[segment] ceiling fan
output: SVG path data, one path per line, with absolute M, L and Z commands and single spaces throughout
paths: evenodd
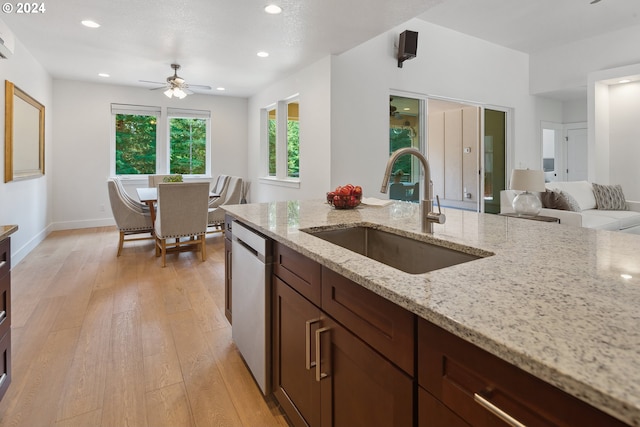
M 164 94 L 170 98 L 174 96 L 180 99 L 184 98 L 189 94 L 194 94 L 189 88 L 193 88 L 207 90 L 211 90 L 211 87 L 206 85 L 188 85 L 185 80 L 177 75 L 177 71 L 182 67 L 178 64 L 171 64 L 171 68 L 174 70 L 174 74 L 166 78 L 166 83 L 143 80 L 139 82 L 148 83 L 163 85 L 149 90 L 158 90 L 165 89 Z

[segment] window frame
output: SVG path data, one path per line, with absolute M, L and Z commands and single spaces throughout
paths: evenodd
M 188 174 L 183 176 L 191 178 L 211 178 L 212 146 L 211 112 L 209 110 L 187 109 L 166 107 L 111 103 L 110 133 L 109 170 L 110 176 L 116 176 L 116 161 L 115 157 L 116 147 L 116 114 L 147 115 L 156 116 L 156 169 L 155 174 L 169 174 L 170 166 L 170 129 L 169 122 L 171 118 L 202 118 L 206 120 L 206 166 L 204 174 Z M 120 174 L 119 177 L 126 179 L 147 179 L 150 174 Z
M 262 176 L 258 179 L 263 183 L 295 188 L 299 188 L 301 179 L 300 170 L 300 162 L 299 167 L 298 177 L 288 177 L 288 134 L 287 130 L 288 118 L 288 105 L 291 103 L 297 103 L 300 110 L 300 99 L 299 94 L 295 94 L 286 98 L 267 105 L 261 108 L 261 145 L 263 149 L 262 163 Z M 269 112 L 275 108 L 276 112 L 276 175 L 270 175 L 269 164 Z M 301 148 L 302 142 L 301 133 L 299 130 L 299 152 L 298 156 L 300 161 L 302 152 Z M 300 118 L 298 117 L 299 127 L 300 125 Z

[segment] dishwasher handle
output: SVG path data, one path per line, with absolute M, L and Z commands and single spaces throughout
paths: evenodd
M 268 261 L 271 255 L 270 250 L 269 239 L 266 237 L 236 221 L 233 221 L 233 228 L 232 241 L 239 243 L 263 263 Z

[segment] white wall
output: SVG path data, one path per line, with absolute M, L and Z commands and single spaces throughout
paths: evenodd
M 139 88 L 58 80 L 53 80 L 53 103 L 56 113 L 52 129 L 56 139 L 56 149 L 53 155 L 53 161 L 56 166 L 53 176 L 53 220 L 55 229 L 78 228 L 113 224 L 106 184 L 110 168 L 111 103 L 116 103 L 211 110 L 212 142 L 213 146 L 212 175 L 225 174 L 247 177 L 247 139 L 247 99 L 195 94 L 181 100 L 167 98 L 160 92 Z M 126 187 L 135 198 L 135 186 L 146 186 L 146 179 L 133 181 Z
M 52 177 L 55 171 L 55 165 L 52 160 L 55 144 L 51 125 L 55 117 L 52 105 L 52 80 L 48 74 L 23 46 L 20 41 L 16 40 L 15 53 L 10 59 L 0 59 L 0 74 L 2 90 L 4 100 L 4 80 L 10 81 L 45 106 L 45 175 L 37 178 L 4 183 L 4 179 L 0 180 L 0 225 L 17 224 L 20 229 L 12 236 L 12 262 L 14 266 L 47 236 L 52 219 Z M 0 135 L 4 135 L 5 119 L 0 119 Z M 0 150 L 0 163 L 4 172 L 4 150 Z M 5 116 L 4 102 L 0 102 L 0 118 Z
M 640 82 L 629 83 L 609 86 L 609 110 L 610 114 L 609 131 L 609 153 L 610 171 L 609 184 L 621 184 L 627 200 L 640 200 L 640 170 L 638 163 L 640 156 L 640 126 L 638 126 L 638 113 L 640 109 Z
M 513 111 L 512 136 L 515 148 L 512 158 L 514 165 L 521 167 L 541 168 L 541 150 L 540 121 L 562 121 L 562 102 L 529 95 L 529 56 L 418 19 L 414 19 L 335 58 L 332 69 L 331 142 L 332 186 L 349 182 L 362 185 L 366 196 L 385 197 L 379 193 L 388 154 L 389 91 L 395 90 L 509 108 Z M 403 68 L 398 68 L 394 53 L 399 33 L 406 29 L 419 32 L 417 57 L 404 63 Z
M 332 167 L 330 163 L 331 95 L 331 57 L 327 57 L 290 76 L 285 78 L 261 91 L 249 100 L 248 128 L 248 167 L 250 183 L 250 201 L 255 202 L 320 198 L 330 189 L 330 179 Z M 300 159 L 300 183 L 299 188 L 259 180 L 267 174 L 267 154 L 261 141 L 262 135 L 261 109 L 287 98 L 299 93 Z
M 633 26 L 595 37 L 559 46 L 532 54 L 530 58 L 531 66 L 531 93 L 538 94 L 546 92 L 584 87 L 588 84 L 588 74 L 596 70 L 602 70 L 627 64 L 637 63 L 640 59 L 637 48 L 637 42 L 640 38 L 640 26 Z

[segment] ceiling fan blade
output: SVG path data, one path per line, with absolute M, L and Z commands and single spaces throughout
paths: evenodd
M 156 90 L 165 90 L 169 88 L 165 85 L 162 86 L 154 88 L 153 88 L 148 89 L 153 91 Z
M 139 80 L 139 82 L 146 83 L 161 85 L 166 85 L 166 82 L 149 81 L 145 80 Z
M 191 88 L 200 89 L 211 90 L 211 87 L 206 85 L 197 85 L 189 84 L 190 89 Z

